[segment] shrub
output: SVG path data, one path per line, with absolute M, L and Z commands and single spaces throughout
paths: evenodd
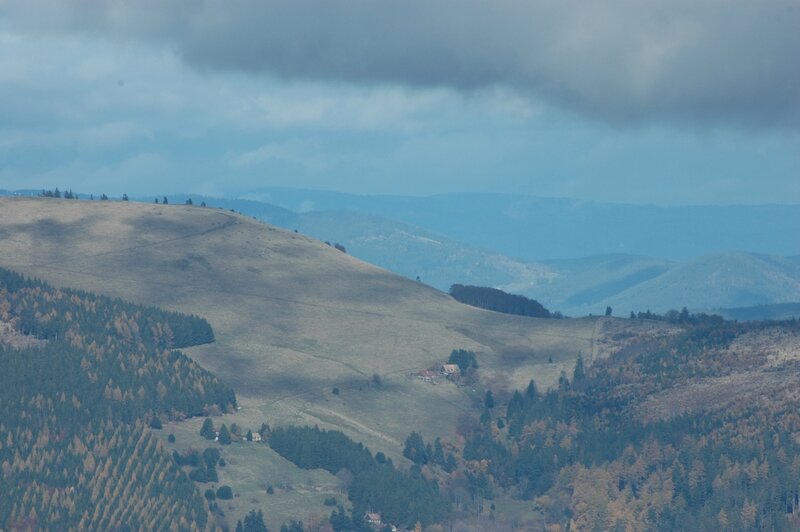
M 205 461 L 207 468 L 211 468 L 215 467 L 221 458 L 221 454 L 218 448 L 210 447 L 203 450 L 203 460 Z

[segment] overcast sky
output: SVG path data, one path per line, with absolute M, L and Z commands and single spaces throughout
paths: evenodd
M 428 194 L 459 191 L 489 191 L 609 201 L 671 204 L 800 203 L 800 2 L 719 0 L 620 1 L 424 0 L 180 0 L 0 0 L 0 189 L 69 187 L 86 192 L 141 195 L 187 192 L 235 196 L 263 186 L 292 186 L 362 193 Z

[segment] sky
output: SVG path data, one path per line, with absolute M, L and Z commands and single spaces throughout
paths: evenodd
M 800 203 L 800 4 L 794 0 L 597 1 L 449 0 L 139 0 L 0 0 L 0 189 L 68 188 L 89 193 L 156 195 L 181 192 L 234 197 L 265 187 L 302 187 L 355 193 L 425 195 L 452 192 L 496 192 L 631 203 L 684 204 Z

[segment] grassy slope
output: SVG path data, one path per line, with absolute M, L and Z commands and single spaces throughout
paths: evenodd
M 190 349 L 186 352 L 234 387 L 242 405 L 239 425 L 305 423 L 340 429 L 374 449 L 398 456 L 402 440 L 412 430 L 420 430 L 428 439 L 439 435 L 452 440 L 458 417 L 471 406 L 464 392 L 451 385 L 432 386 L 408 379 L 406 375 L 444 360 L 453 348 L 467 348 L 478 352 L 483 379 L 495 389 L 521 387 L 532 377 L 544 386 L 555 382 L 561 369 L 570 370 L 578 352 L 597 357 L 614 343 L 607 339 L 623 325 L 609 320 L 540 320 L 497 314 L 459 304 L 441 292 L 377 268 L 302 235 L 270 227 L 230 212 L 203 208 L 132 203 L 0 198 L 0 264 L 47 280 L 57 285 L 76 287 L 170 309 L 201 314 L 212 323 L 218 342 Z M 380 389 L 367 385 L 375 372 L 383 377 Z M 340 396 L 330 394 L 333 387 L 341 388 Z

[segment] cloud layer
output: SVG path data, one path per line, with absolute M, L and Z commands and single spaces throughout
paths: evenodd
M 595 119 L 613 123 L 664 122 L 704 126 L 787 127 L 795 130 L 800 124 L 800 30 L 800 3 L 793 0 L 737 0 L 601 1 L 445 0 L 208 0 L 190 3 L 180 0 L 70 0 L 58 3 L 33 0 L 4 4 L 16 22 L 30 29 L 87 33 L 112 38 L 168 43 L 194 67 L 243 71 L 291 79 L 352 83 L 394 83 L 412 86 L 445 86 L 467 91 L 503 85 Z

